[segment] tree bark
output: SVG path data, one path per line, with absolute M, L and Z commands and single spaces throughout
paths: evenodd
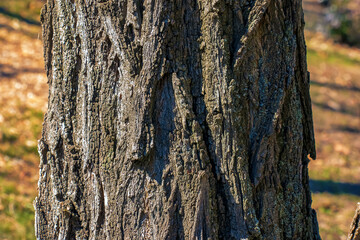
M 36 234 L 38 239 L 315 239 L 320 239 L 315 211 L 311 209 L 311 198 L 308 173 L 308 155 L 315 159 L 315 149 L 305 45 L 303 30 L 304 25 L 301 0 L 173 0 L 48 0 L 42 11 L 42 16 L 45 62 L 49 86 L 49 107 L 44 121 L 42 138 L 39 142 L 40 164 L 39 195 L 35 201 L 36 215 Z
M 350 231 L 348 236 L 348 240 L 360 240 L 360 203 L 358 203 L 353 220 L 350 227 Z

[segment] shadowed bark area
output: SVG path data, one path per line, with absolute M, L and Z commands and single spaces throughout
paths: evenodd
M 311 207 L 308 171 L 308 155 L 315 159 L 315 148 L 303 26 L 303 14 L 300 0 L 256 0 L 250 1 L 212 0 L 144 0 L 48 0 L 42 11 L 42 20 L 46 68 L 49 84 L 49 107 L 44 122 L 42 138 L 39 142 L 40 163 L 39 195 L 35 201 L 37 239 L 314 239 L 320 239 L 315 212 Z

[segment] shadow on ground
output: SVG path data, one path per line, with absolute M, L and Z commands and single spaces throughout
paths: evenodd
M 331 106 L 326 103 L 323 103 L 317 102 L 314 100 L 312 100 L 312 103 L 313 105 L 328 111 L 336 112 L 351 116 L 356 117 L 357 117 L 360 115 L 356 112 L 354 112 L 358 109 L 347 108 L 349 107 L 343 105 L 337 108 Z
M 16 68 L 9 64 L 0 64 L 0 81 L 6 79 L 10 80 L 14 78 L 18 75 L 24 73 L 43 73 L 44 71 L 43 69 L 39 68 L 26 68 L 24 67 L 20 69 Z
M 346 183 L 330 181 L 322 180 L 310 180 L 310 187 L 312 192 L 315 193 L 323 193 L 325 192 L 333 194 L 350 194 L 358 196 L 360 196 L 360 184 Z
M 310 81 L 311 85 L 319 86 L 323 87 L 327 87 L 336 90 L 342 90 L 351 91 L 360 92 L 360 88 L 359 88 L 355 86 L 343 86 L 338 84 L 327 82 L 326 83 L 320 82 L 313 80 Z
M 336 130 L 348 133 L 356 134 L 360 134 L 360 128 L 356 128 L 348 126 L 336 125 L 332 128 L 334 128 L 334 130 Z
M 41 25 L 40 22 L 34 20 L 28 19 L 16 13 L 13 13 L 9 11 L 4 8 L 0 7 L 0 13 L 9 17 L 17 19 L 23 22 L 25 22 L 29 24 L 39 26 Z

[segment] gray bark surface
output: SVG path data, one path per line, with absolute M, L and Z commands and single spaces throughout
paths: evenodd
M 42 16 L 45 62 L 49 85 L 49 107 L 44 121 L 42 138 L 39 142 L 40 164 L 39 194 L 35 202 L 36 214 L 36 233 L 38 239 L 283 239 L 320 239 L 315 212 L 311 207 L 308 171 L 308 155 L 315 159 L 315 148 L 304 35 L 301 0 L 254 0 L 250 1 L 214 0 L 85 0 L 48 0 L 42 11 Z

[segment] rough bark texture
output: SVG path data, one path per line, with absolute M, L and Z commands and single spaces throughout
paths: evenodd
M 358 203 L 357 208 L 355 212 L 355 214 L 352 224 L 351 222 L 350 232 L 348 236 L 348 240 L 360 240 L 360 203 Z
M 290 239 L 320 239 L 315 212 L 312 208 L 308 174 L 308 155 L 315 158 L 311 105 L 303 29 L 304 25 L 301 0 L 85 0 L 48 0 L 42 11 L 43 32 L 46 66 L 49 83 L 49 107 L 45 119 L 42 138 L 39 142 L 40 163 L 39 195 L 35 202 L 36 214 L 36 233 L 38 239 Z

